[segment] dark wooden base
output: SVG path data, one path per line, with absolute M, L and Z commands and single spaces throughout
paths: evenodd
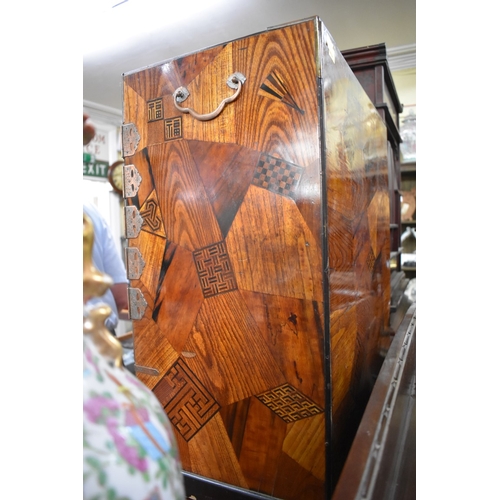
M 416 498 L 416 303 L 409 304 L 404 300 L 399 307 L 405 312 L 384 361 L 341 475 L 331 500 L 352 500 L 360 498 L 368 500 L 411 500 Z

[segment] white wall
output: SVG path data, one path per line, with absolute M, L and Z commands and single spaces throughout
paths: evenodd
M 391 72 L 392 74 L 397 93 L 401 104 L 408 106 L 417 104 L 416 99 L 416 68 L 411 68 Z

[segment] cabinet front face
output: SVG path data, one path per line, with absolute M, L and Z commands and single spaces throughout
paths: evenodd
M 324 126 L 324 116 L 332 108 L 325 104 L 318 47 L 323 43 L 320 20 L 311 19 L 211 48 L 132 73 L 124 76 L 125 215 L 128 241 L 127 258 L 130 282 L 129 302 L 134 324 L 136 374 L 159 398 L 175 430 L 184 470 L 221 482 L 284 499 L 323 498 L 332 492 L 328 484 L 332 428 L 336 388 L 340 389 L 338 403 L 357 391 L 358 352 L 366 331 L 373 338 L 375 318 L 366 324 L 376 302 L 380 304 L 385 291 L 377 273 L 382 262 L 380 224 L 383 203 L 379 181 L 381 166 L 362 158 L 359 134 L 349 132 L 346 115 L 336 112 L 336 124 Z M 338 279 L 362 280 L 353 290 L 359 296 L 353 308 L 343 298 Z M 340 234 L 340 248 L 334 230 L 324 230 L 327 220 L 347 217 L 351 234 Z M 351 166 L 339 165 L 340 149 L 354 154 Z M 227 85 L 233 74 L 243 75 L 241 91 Z M 337 261 L 344 255 L 350 261 L 344 269 Z M 373 148 L 363 141 L 367 156 L 373 157 Z M 340 141 L 356 139 L 347 149 Z M 343 209 L 353 201 L 355 205 L 347 214 Z M 335 360 L 346 366 L 345 377 Z

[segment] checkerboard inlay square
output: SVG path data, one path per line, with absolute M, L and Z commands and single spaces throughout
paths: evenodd
M 300 180 L 304 168 L 286 161 L 282 159 L 273 157 L 262 153 L 256 167 L 252 183 L 257 186 L 263 188 L 280 195 L 293 198 L 294 192 Z

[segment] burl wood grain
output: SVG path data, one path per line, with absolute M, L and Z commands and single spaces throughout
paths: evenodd
M 174 426 L 184 469 L 208 478 L 285 499 L 328 498 L 343 462 L 355 418 L 369 387 L 378 338 L 389 319 L 389 218 L 386 135 L 382 122 L 321 22 L 315 17 L 124 75 L 124 123 L 134 123 L 141 138 L 136 152 L 124 160 L 136 166 L 143 180 L 137 195 L 125 201 L 137 207 L 144 221 L 138 237 L 128 239 L 128 245 L 138 249 L 146 265 L 141 276 L 129 285 L 142 293 L 147 306 L 143 317 L 134 321 L 135 358 L 139 378 L 154 391 Z M 225 82 L 234 71 L 246 76 L 240 96 L 211 121 L 202 122 L 174 108 L 172 93 L 184 85 L 191 94 L 182 105 L 207 114 L 234 91 Z

